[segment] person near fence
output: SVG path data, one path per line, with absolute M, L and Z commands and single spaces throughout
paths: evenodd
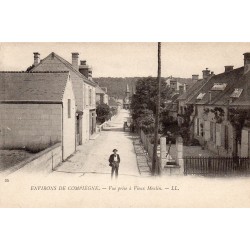
M 117 151 L 119 150 L 115 149 L 113 150 L 113 154 L 110 155 L 109 160 L 109 165 L 111 168 L 111 177 L 112 179 L 115 171 L 115 175 L 117 179 L 118 177 L 118 173 L 120 161 L 120 157 L 118 153 L 117 155 Z

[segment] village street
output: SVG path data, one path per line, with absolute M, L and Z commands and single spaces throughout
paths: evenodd
M 110 178 L 111 169 L 108 160 L 111 153 L 112 155 L 112 150 L 116 148 L 121 158 L 121 162 L 119 170 L 119 175 L 121 179 L 123 175 L 124 176 L 140 176 L 138 169 L 136 160 L 136 156 L 133 145 L 132 136 L 128 131 L 124 132 L 123 129 L 123 124 L 126 120 L 129 115 L 128 110 L 121 110 L 117 116 L 112 118 L 108 125 L 100 134 L 95 140 L 91 140 L 88 142 L 78 147 L 76 153 L 66 161 L 61 164 L 50 176 L 57 177 L 63 176 L 64 179 L 66 176 L 71 177 L 73 175 L 81 177 L 100 175 Z

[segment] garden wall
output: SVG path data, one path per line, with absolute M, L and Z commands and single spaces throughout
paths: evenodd
M 61 143 L 58 143 L 49 148 L 42 151 L 36 154 L 23 162 L 20 163 L 15 166 L 9 170 L 4 173 L 7 174 L 17 174 L 19 173 L 24 174 L 28 173 L 35 174 L 47 174 L 51 172 L 57 166 L 62 162 L 62 150 Z

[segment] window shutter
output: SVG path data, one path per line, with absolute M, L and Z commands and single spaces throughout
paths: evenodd
M 195 118 L 194 123 L 194 132 L 197 136 L 197 118 Z
M 217 124 L 216 122 L 216 146 L 221 146 L 221 124 Z

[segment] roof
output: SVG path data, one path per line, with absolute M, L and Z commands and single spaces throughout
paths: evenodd
M 52 56 L 56 57 L 59 61 L 60 61 L 67 67 L 75 73 L 87 83 L 90 85 L 94 86 L 95 88 L 96 84 L 95 82 L 90 80 L 87 78 L 72 66 L 73 65 L 66 60 L 55 53 L 53 52 L 51 52 L 48 56 L 40 61 L 40 63 L 33 68 L 31 69 L 31 73 L 32 72 L 36 71 L 36 69 L 42 62 L 43 64 L 43 61 Z
M 61 102 L 68 78 L 69 74 L 68 70 L 62 72 L 0 72 L 0 102 L 4 102 L 8 101 L 12 102 L 27 101 L 54 102 Z
M 199 89 L 200 89 L 206 80 L 202 79 L 199 79 L 199 80 L 190 86 L 183 94 L 179 96 L 177 100 L 184 100 L 188 101 L 197 91 Z
M 250 97 L 248 84 L 250 87 L 250 72 L 244 74 L 244 67 L 241 67 L 234 70 L 215 75 L 208 80 L 195 94 L 190 101 L 190 103 L 197 104 L 223 105 L 228 105 L 229 98 L 231 98 L 231 105 L 250 105 Z M 241 88 L 242 92 L 238 98 L 232 98 L 231 96 L 234 92 L 236 88 Z M 223 89 L 219 89 L 213 90 L 215 85 L 219 85 L 217 83 L 224 84 L 225 88 Z M 196 100 L 199 93 L 205 93 L 204 97 L 200 100 Z M 211 95 L 211 101 L 210 98 L 210 93 Z
M 106 94 L 106 93 L 100 86 L 96 85 L 96 94 Z

